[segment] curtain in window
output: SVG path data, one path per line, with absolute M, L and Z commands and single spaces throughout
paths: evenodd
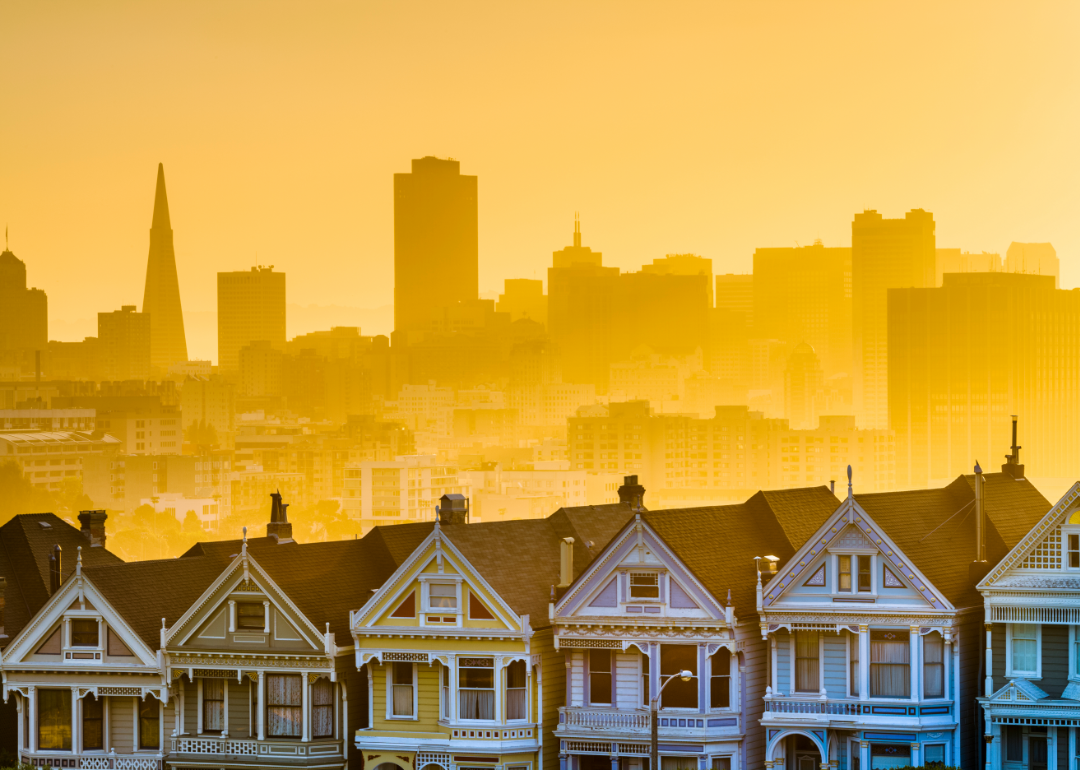
M 944 640 L 938 633 L 931 633 L 923 638 L 924 680 L 924 698 L 937 698 L 944 697 Z
M 910 697 L 910 660 L 909 633 L 900 631 L 871 630 L 870 693 L 871 697 Z
M 392 680 L 393 716 L 399 716 L 410 717 L 414 716 L 413 704 L 414 700 L 413 664 L 406 662 L 394 662 L 392 670 Z
M 225 679 L 203 679 L 203 732 L 222 732 L 224 728 L 224 711 Z
M 495 694 L 494 687 L 494 661 L 490 658 L 460 658 L 459 663 L 459 719 L 490 720 L 494 719 Z
M 98 750 L 103 749 L 103 702 L 92 695 L 89 695 L 82 700 L 82 725 L 82 749 L 87 750 Z
M 302 681 L 299 675 L 268 675 L 266 679 L 267 721 L 266 729 L 268 735 L 276 737 L 298 737 L 302 735 Z
M 333 736 L 334 728 L 334 714 L 333 683 L 324 678 L 316 681 L 312 686 L 312 736 L 316 738 L 325 738 Z
M 695 757 L 661 757 L 661 770 L 696 770 L 697 766 L 697 762 Z
M 460 711 L 459 718 L 463 719 L 486 720 L 494 720 L 495 692 L 491 690 L 461 689 L 460 694 Z
M 1023 728 L 1019 726 L 1003 725 L 1004 736 L 1005 760 L 1011 762 L 1023 762 Z
M 796 675 L 796 692 L 819 692 L 819 641 L 817 632 L 798 631 L 795 635 Z
M 849 634 L 850 683 L 850 694 L 857 697 L 860 693 L 860 669 L 859 665 L 860 657 L 860 634 Z
M 38 705 L 38 749 L 71 750 L 71 689 L 60 690 L 40 689 L 37 691 Z
M 160 745 L 159 725 L 160 721 L 159 700 L 148 696 L 139 702 L 139 748 L 144 749 L 158 749 Z
M 1037 626 L 1033 624 L 1012 624 L 1012 670 L 1023 672 L 1033 672 L 1037 670 Z
M 527 716 L 527 710 L 526 667 L 524 661 L 514 661 L 507 668 L 507 686 L 506 719 L 511 720 L 524 720 Z

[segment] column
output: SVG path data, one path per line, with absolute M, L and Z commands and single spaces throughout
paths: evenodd
M 234 600 L 228 600 L 229 632 L 236 632 L 236 604 Z
M 919 758 L 920 743 L 916 742 L 912 742 L 910 745 L 911 755 L 911 765 L 914 767 L 921 767 L 922 763 Z
M 79 687 L 71 687 L 72 693 L 71 736 L 72 752 L 73 756 L 77 756 L 80 752 L 81 746 L 80 713 Z
M 264 626 L 263 633 L 269 633 L 270 627 L 270 610 L 268 601 L 263 601 L 264 613 Z
M 947 700 L 953 697 L 953 688 L 951 680 L 953 669 L 951 636 L 945 638 L 943 646 L 944 668 L 944 684 L 943 695 Z
M 1057 770 L 1057 752 L 1058 732 L 1059 728 L 1051 726 L 1047 730 L 1047 748 L 1048 770 Z
M 196 681 L 197 705 L 196 714 L 197 712 L 197 734 L 201 735 L 203 732 L 203 708 L 202 704 L 203 700 L 203 682 L 202 678 L 197 678 Z
M 158 750 L 161 755 L 165 754 L 164 741 L 164 702 L 158 697 L 159 711 L 159 746 Z
M 178 734 L 182 735 L 186 734 L 185 714 L 186 690 L 186 685 L 182 676 L 178 681 L 178 688 L 179 694 L 178 703 L 179 721 Z
M 17 749 L 21 752 L 28 744 L 28 736 L 24 734 L 25 721 L 24 716 L 28 707 L 25 697 L 20 694 L 16 694 L 15 700 L 17 719 Z
M 29 723 L 30 731 L 29 739 L 27 744 L 30 752 L 37 752 L 38 730 L 37 698 L 34 686 L 29 686 L 28 691 Z
M 870 746 L 868 741 L 860 741 L 860 770 L 864 769 L 869 770 L 871 761 L 870 752 Z
M 105 696 L 99 696 L 102 702 L 103 732 L 103 749 L 107 754 L 111 748 L 110 736 L 111 730 L 111 715 L 110 711 L 111 697 Z
M 310 688 L 307 671 L 301 671 L 302 683 L 302 742 L 309 742 L 311 736 L 309 706 L 310 708 L 310 698 L 309 694 Z
M 774 635 L 769 634 L 769 652 L 771 668 L 771 682 L 772 692 L 774 696 L 779 695 L 777 664 L 777 656 L 778 658 L 776 639 Z
M 859 624 L 859 675 L 860 679 L 859 686 L 860 700 L 864 701 L 869 699 L 870 680 L 869 676 L 870 660 L 870 638 L 868 625 L 864 624 Z M 869 764 L 864 765 L 868 768 Z
M 985 696 L 990 697 L 993 693 L 993 663 L 992 640 L 991 632 L 992 624 L 988 622 L 985 625 L 985 656 L 986 654 L 985 667 L 986 674 L 985 681 Z M 989 612 L 989 607 L 986 611 Z
M 230 679 L 225 679 L 223 682 L 223 723 L 222 738 L 227 739 L 229 734 L 229 703 L 230 699 L 229 692 Z
M 266 708 L 265 685 L 265 672 L 261 670 L 258 673 L 257 719 L 257 734 L 258 740 L 265 740 L 265 718 Z
M 920 630 L 918 626 L 911 626 L 909 635 L 910 681 L 910 697 L 913 702 L 918 702 L 920 698 Z

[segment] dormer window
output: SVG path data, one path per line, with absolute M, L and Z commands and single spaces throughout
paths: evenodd
M 838 580 L 837 591 L 842 592 L 872 592 L 872 567 L 870 555 L 838 555 Z
M 71 645 L 74 647 L 97 647 L 99 644 L 99 625 L 97 619 L 73 619 L 71 622 Z
M 457 606 L 457 589 L 455 584 L 445 584 L 433 583 L 429 585 L 428 606 L 431 609 L 447 609 L 456 610 Z
M 237 605 L 237 627 L 241 629 L 252 629 L 263 630 L 265 626 L 265 609 L 262 603 L 254 602 L 239 602 Z
M 658 600 L 660 597 L 659 578 L 659 574 L 654 572 L 647 573 L 630 573 L 630 598 L 634 600 Z

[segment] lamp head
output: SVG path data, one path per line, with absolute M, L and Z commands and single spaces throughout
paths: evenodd
M 682 670 L 679 674 L 681 681 L 685 682 L 689 682 L 694 676 L 692 671 L 686 670 Z

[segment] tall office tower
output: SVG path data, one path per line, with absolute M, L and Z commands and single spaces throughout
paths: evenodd
M 12 253 L 5 242 L 5 249 L 0 255 L 0 352 L 16 352 L 45 351 L 48 341 L 47 296 L 44 291 L 34 288 L 27 289 L 27 276 L 25 264 Z
M 459 161 L 429 157 L 413 160 L 411 173 L 394 174 L 395 289 L 394 293 L 395 331 L 428 331 L 433 313 L 441 317 L 441 309 L 466 301 L 478 299 L 478 239 L 477 176 L 461 176 Z
M 887 290 L 894 288 L 921 288 L 935 286 L 936 257 L 935 225 L 932 213 L 916 209 L 908 212 L 903 219 L 886 219 L 871 209 L 855 215 L 852 226 L 853 382 L 855 414 L 860 427 L 870 429 L 888 428 Z
M 814 349 L 805 342 L 800 342 L 794 349 L 788 360 L 784 375 L 784 403 L 785 415 L 791 428 L 801 430 L 815 430 L 818 426 L 818 417 L 823 410 L 824 392 L 824 377 L 820 361 Z
M 1017 414 L 1028 474 L 1039 478 L 1075 477 L 1080 454 L 1080 292 L 1054 289 L 1054 277 L 1004 273 L 945 274 L 942 288 L 890 290 L 888 299 L 889 417 L 897 439 L 897 484 L 904 487 L 927 486 L 969 470 L 977 460 L 988 468 L 1009 449 L 1012 415 Z
M 187 350 L 173 242 L 173 238 L 164 176 L 163 165 L 159 163 L 157 177 L 142 312 L 150 316 L 151 330 L 151 366 L 163 375 L 173 365 L 187 360 Z
M 221 372 L 236 375 L 239 371 L 241 349 L 254 342 L 265 341 L 283 351 L 286 340 L 286 274 L 273 271 L 273 266 L 265 267 L 260 266 L 244 271 L 218 273 L 217 298 L 218 324 L 218 364 Z
M 987 252 L 975 253 L 963 252 L 958 248 L 936 248 L 936 286 L 941 287 L 944 273 L 995 272 L 1002 272 L 1002 260 L 999 254 Z
M 548 333 L 561 358 L 563 382 L 594 384 L 599 392 L 606 392 L 612 353 L 611 347 L 614 303 L 620 269 L 602 266 L 602 252 L 593 252 L 590 247 L 581 245 L 580 222 L 576 215 L 573 245 L 553 253 L 553 266 L 548 269 Z
M 547 297 L 543 291 L 543 284 L 542 280 L 526 279 L 504 279 L 504 293 L 500 294 L 496 306 L 496 312 L 509 313 L 511 322 L 525 318 L 543 324 L 547 323 Z
M 1060 288 L 1060 263 L 1052 243 L 1024 243 L 1012 242 L 1007 250 L 1004 268 L 1006 272 L 1053 276 L 1055 280 L 1055 288 Z
M 851 249 L 842 247 L 826 248 L 819 239 L 812 246 L 789 248 L 758 248 L 753 255 L 754 337 L 780 340 L 795 346 L 804 341 L 811 346 L 821 361 L 825 376 L 851 372 L 852 298 L 852 276 Z
M 753 286 L 754 274 L 724 274 L 715 276 L 715 307 L 719 309 L 744 314 L 746 318 L 748 328 L 752 328 L 753 324 L 754 298 Z
M 665 275 L 700 276 L 705 276 L 708 290 L 708 300 L 710 308 L 714 306 L 714 300 L 712 270 L 712 260 L 692 254 L 669 254 L 662 258 L 654 259 L 651 264 L 642 266 L 641 272 Z
M 102 374 L 108 381 L 147 380 L 151 373 L 151 345 L 152 333 L 151 320 L 149 314 L 136 312 L 135 305 L 126 305 L 118 311 L 98 313 L 98 344 Z
M 704 358 L 709 353 L 710 275 L 695 272 L 690 274 L 642 272 L 620 274 L 616 280 L 617 288 L 612 313 L 612 355 L 615 362 L 628 361 L 636 349 L 647 348 L 656 354 L 681 356 L 694 354 L 699 348 Z

